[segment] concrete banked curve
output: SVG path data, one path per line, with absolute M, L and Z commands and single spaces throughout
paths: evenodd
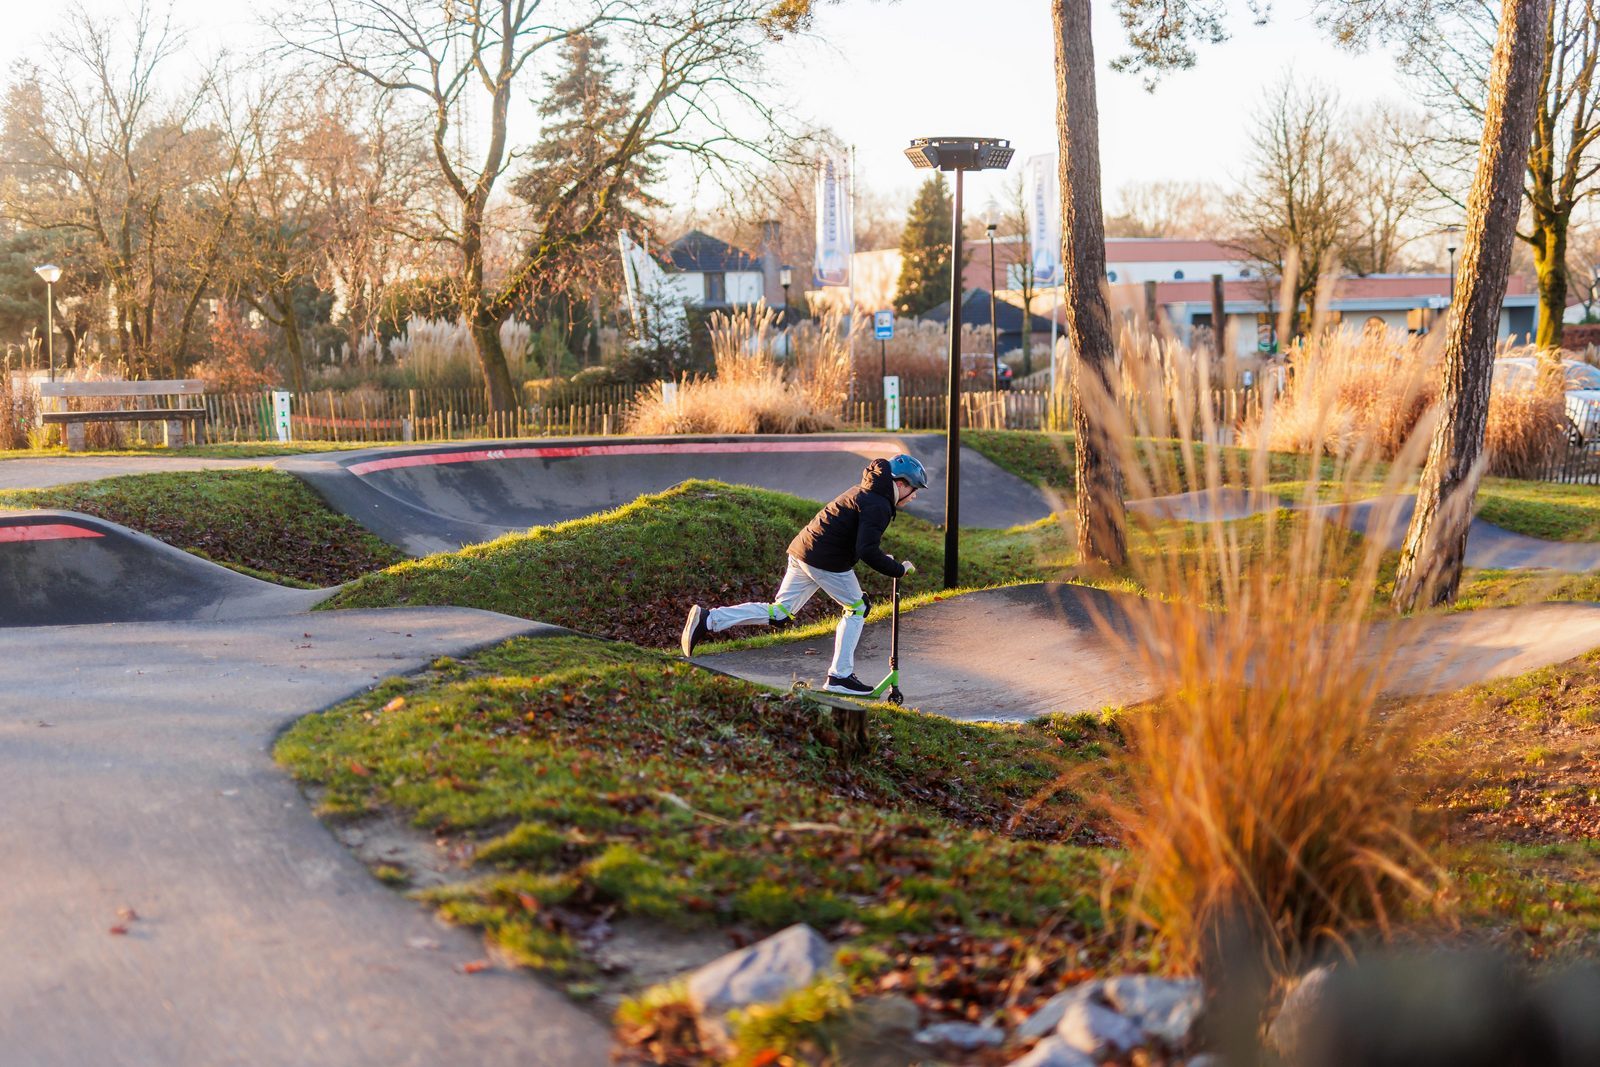
M 288 614 L 307 610 L 333 591 L 290 589 L 244 575 L 112 522 L 74 512 L 43 510 L 0 514 L 0 628 L 138 621 L 205 621 Z
M 944 436 L 924 434 L 846 434 L 647 438 L 580 438 L 538 441 L 479 442 L 296 457 L 278 465 L 308 482 L 336 509 L 357 519 L 379 536 L 417 556 L 452 550 L 513 532 L 599 513 L 696 477 L 750 485 L 824 502 L 858 482 L 868 460 L 907 452 L 926 466 L 931 486 L 907 510 L 936 524 L 944 519 Z M 1002 528 L 1032 522 L 1052 514 L 1043 493 L 972 450 L 962 449 L 960 523 L 964 526 Z
M 1128 634 L 1128 614 L 1138 597 L 1069 584 L 1031 583 L 955 596 L 902 614 L 900 673 L 907 706 L 927 712 L 971 721 L 1021 721 L 1049 712 L 1081 712 L 1140 702 L 1156 695 L 1156 687 L 1128 643 L 1107 633 Z M 1408 622 L 1397 637 L 1376 626 L 1372 638 L 1374 654 L 1390 639 L 1399 643 L 1386 691 L 1396 696 L 1443 692 L 1561 662 L 1600 646 L 1600 603 L 1551 603 L 1422 617 Z M 729 674 L 781 688 L 800 680 L 819 683 L 832 655 L 832 633 L 817 637 L 699 657 L 695 661 Z M 857 674 L 874 682 L 888 671 L 889 623 L 877 619 L 866 627 L 857 652 Z

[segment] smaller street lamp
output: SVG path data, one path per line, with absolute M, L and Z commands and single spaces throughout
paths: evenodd
M 785 265 L 779 269 L 780 284 L 784 293 L 784 319 L 788 319 L 789 293 L 793 274 L 792 267 Z
M 1455 282 L 1455 256 L 1458 246 L 1460 227 L 1452 225 L 1444 229 L 1448 239 L 1447 251 L 1449 258 L 1450 300 L 1453 305 Z
M 990 291 L 989 295 L 991 330 L 991 341 L 993 368 L 993 387 L 997 392 L 1000 387 L 1000 376 L 998 356 L 998 323 L 996 313 L 996 272 L 994 239 L 997 224 L 990 218 L 986 223 L 986 233 L 989 247 L 990 269 Z
M 49 366 L 49 380 L 53 382 L 55 378 L 55 363 L 53 351 L 53 284 L 58 281 L 62 273 L 60 268 L 52 263 L 35 267 L 35 273 L 47 283 L 47 343 Z

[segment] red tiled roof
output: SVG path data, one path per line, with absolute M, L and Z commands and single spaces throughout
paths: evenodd
M 1249 259 L 1242 252 L 1216 241 L 1206 240 L 1186 240 L 1166 238 L 1106 238 L 1106 256 L 1108 264 L 1115 263 L 1165 262 L 1174 261 L 1202 261 L 1241 262 Z

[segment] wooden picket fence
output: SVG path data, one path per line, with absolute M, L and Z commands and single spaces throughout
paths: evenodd
M 291 437 L 300 441 L 416 442 L 565 435 L 599 436 L 623 433 L 638 397 L 655 386 L 609 386 L 583 390 L 561 389 L 534 392 L 532 399 L 510 411 L 491 412 L 481 389 L 302 392 L 291 397 Z M 962 392 L 961 396 L 962 426 L 975 429 L 1062 430 L 1071 427 L 1071 406 L 1066 391 L 1014 390 Z M 204 398 L 209 415 L 208 437 L 217 441 L 270 440 L 274 435 L 269 394 L 211 394 Z M 910 431 L 938 431 L 946 428 L 947 396 L 942 391 L 901 397 L 900 428 Z M 1251 414 L 1259 399 L 1252 390 L 1215 390 L 1211 396 L 1217 424 L 1234 427 Z M 846 425 L 869 430 L 886 426 L 885 402 L 881 398 L 842 402 L 839 414 Z

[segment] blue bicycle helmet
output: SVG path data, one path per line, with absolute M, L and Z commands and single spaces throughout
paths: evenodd
M 900 454 L 891 458 L 888 466 L 892 478 L 906 480 L 916 491 L 928 488 L 927 474 L 922 463 L 910 455 Z

